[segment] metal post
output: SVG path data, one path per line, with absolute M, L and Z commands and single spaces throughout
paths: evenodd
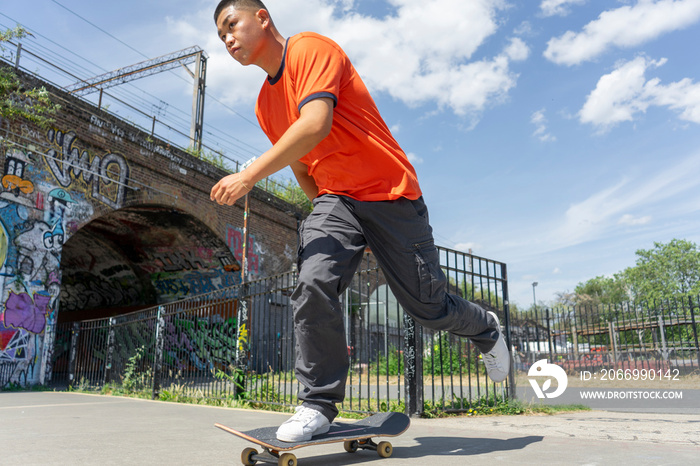
M 516 398 L 516 392 L 515 369 L 513 363 L 513 357 L 512 352 L 513 348 L 511 340 L 511 326 L 509 302 L 508 284 L 507 269 L 506 264 L 501 264 L 501 274 L 503 281 L 502 289 L 503 293 L 504 321 L 505 328 L 504 329 L 505 334 L 504 335 L 509 353 L 510 353 L 511 363 L 508 381 L 508 396 L 511 400 Z
M 658 318 L 660 333 L 662 344 L 662 355 L 664 360 L 667 361 L 668 359 L 668 350 L 665 335 L 664 323 L 663 319 L 663 315 L 659 315 Z
M 412 318 L 408 314 L 404 313 L 404 380 L 406 414 L 412 417 L 419 417 L 424 411 L 422 376 L 423 372 L 422 362 L 422 339 L 419 333 L 420 329 Z
M 547 307 L 546 312 L 547 325 L 548 339 L 549 355 L 550 359 L 550 363 L 554 363 L 552 345 L 553 347 L 553 342 L 551 330 L 549 309 Z
M 69 387 L 72 388 L 75 386 L 75 380 L 77 361 L 77 348 L 80 330 L 80 322 L 74 322 L 72 327 L 71 334 L 71 339 L 69 355 L 69 372 L 68 377 Z
M 47 324 L 45 328 L 44 344 L 44 348 L 42 356 L 40 378 L 40 385 L 46 385 L 51 381 L 53 370 L 53 357 L 55 349 L 55 343 L 56 325 L 54 316 L 47 319 Z
M 608 321 L 608 326 L 610 342 L 610 347 L 613 354 L 613 360 L 616 368 L 617 364 L 617 352 L 615 336 L 614 324 L 611 320 L 609 323 Z
M 194 79 L 192 114 L 192 118 L 190 136 L 192 148 L 197 151 L 201 150 L 202 146 L 203 120 L 206 74 L 206 65 L 207 59 L 201 50 L 196 56 Z
M 698 368 L 700 368 L 700 345 L 698 339 L 698 335 L 694 311 L 694 307 L 692 297 L 689 296 L 689 300 L 691 319 L 692 326 L 695 344 L 696 349 L 696 353 L 698 364 Z
M 537 353 L 541 352 L 540 343 L 539 328 L 539 324 L 537 310 L 537 306 L 535 290 L 536 286 L 538 286 L 538 282 L 534 282 L 532 283 L 533 293 L 533 301 L 535 316 L 535 327 L 537 342 Z M 539 353 L 538 356 L 539 358 Z
M 103 380 L 103 387 L 109 383 L 111 379 L 111 371 L 113 358 L 114 348 L 115 333 L 114 326 L 116 323 L 116 318 L 110 318 L 109 323 L 109 327 L 107 345 L 107 352 L 105 362 L 105 368 Z
M 155 350 L 153 370 L 153 376 L 152 399 L 158 399 L 159 397 L 161 386 L 161 377 L 163 361 L 164 343 L 164 339 L 165 321 L 163 315 L 163 306 L 158 306 L 157 317 L 155 341 Z
M 236 397 L 245 390 L 245 375 L 247 370 L 248 360 L 249 338 L 250 333 L 249 326 L 249 318 L 248 301 L 249 287 L 247 279 L 248 259 L 248 216 L 250 207 L 249 200 L 249 193 L 245 197 L 245 203 L 242 241 L 243 239 L 241 263 L 241 282 L 238 294 L 238 308 L 236 340 L 237 344 L 236 353 L 236 365 L 238 373 L 234 375 L 236 382 L 234 389 Z M 243 386 L 239 386 L 239 381 L 241 381 Z
M 20 58 L 22 49 L 22 44 L 20 43 L 17 44 L 17 49 L 15 63 L 15 69 L 19 69 Z

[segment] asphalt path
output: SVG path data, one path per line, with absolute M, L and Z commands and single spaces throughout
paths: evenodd
M 220 408 L 115 397 L 58 392 L 2 392 L 0 396 L 0 464 L 47 465 L 186 465 L 240 464 L 240 452 L 251 444 L 215 428 L 217 422 L 242 430 L 278 425 L 290 415 L 250 410 Z M 395 449 L 392 458 L 382 459 L 370 450 L 347 454 L 341 444 L 310 447 L 295 450 L 300 465 L 350 465 L 354 464 L 413 465 L 515 464 L 519 465 L 562 464 L 601 465 L 613 464 L 658 465 L 687 465 L 700 463 L 700 415 L 686 414 L 632 413 L 592 411 L 544 416 L 485 416 L 438 419 L 413 419 L 411 427 L 403 436 L 390 439 Z

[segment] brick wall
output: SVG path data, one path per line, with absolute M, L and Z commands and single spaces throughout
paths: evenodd
M 50 129 L 44 130 L 24 121 L 0 121 L 0 162 L 2 182 L 0 189 L 0 364 L 0 386 L 10 382 L 27 384 L 42 383 L 52 348 L 52 329 L 57 321 L 102 317 L 141 307 L 150 306 L 238 283 L 241 274 L 229 271 L 242 254 L 243 201 L 231 207 L 221 207 L 209 200 L 209 191 L 225 172 L 176 148 L 91 105 L 26 75 L 22 77 L 29 87 L 44 85 L 63 108 Z M 297 208 L 257 188 L 250 194 L 249 234 L 249 270 L 252 277 L 272 275 L 290 270 L 297 250 Z

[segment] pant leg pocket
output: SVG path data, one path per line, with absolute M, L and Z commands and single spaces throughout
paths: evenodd
M 415 261 L 416 263 L 419 282 L 419 298 L 421 302 L 434 304 L 443 302 L 445 290 L 445 276 L 439 265 L 439 254 L 433 239 L 414 244 Z

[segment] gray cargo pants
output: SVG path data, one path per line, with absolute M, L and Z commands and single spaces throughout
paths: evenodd
M 405 311 L 420 324 L 429 329 L 440 330 L 467 337 L 483 352 L 491 350 L 498 338 L 496 323 L 482 308 L 457 296 L 446 293 L 446 278 L 439 266 L 439 256 L 433 240 L 427 209 L 422 199 L 411 201 L 404 198 L 395 201 L 363 202 L 337 195 L 324 195 L 314 200 L 314 210 L 301 226 L 298 266 L 299 272 L 298 284 L 292 296 L 296 343 L 296 376 L 304 388 L 299 395 L 304 405 L 317 409 L 332 421 L 338 413 L 335 403 L 343 402 L 349 365 L 340 295 L 349 285 L 368 245 L 371 249 L 383 270 L 390 288 Z

